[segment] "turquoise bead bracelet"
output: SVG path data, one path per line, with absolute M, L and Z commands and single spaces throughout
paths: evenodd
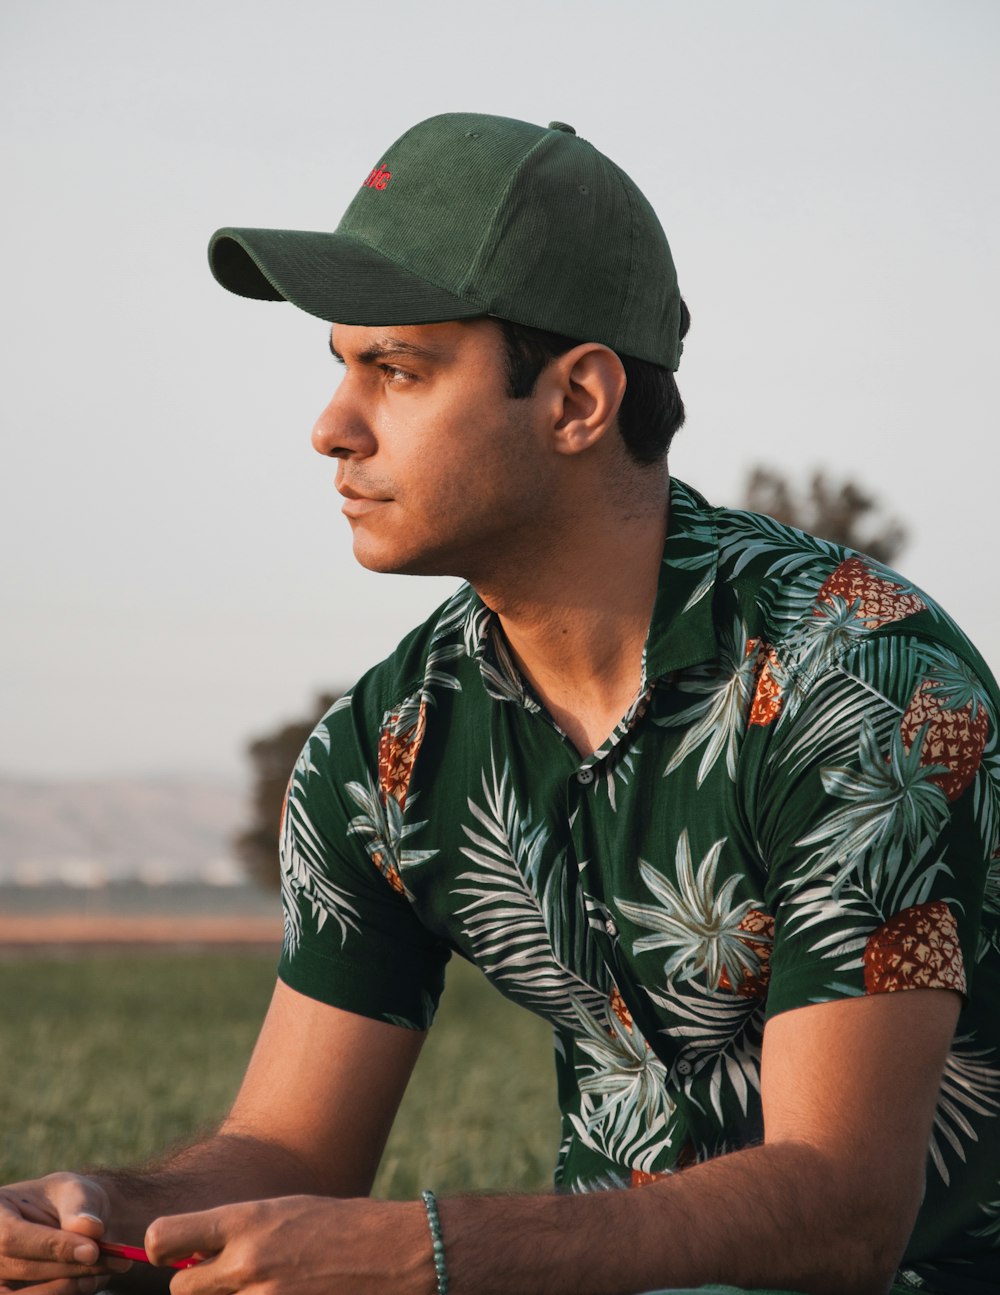
M 420 1193 L 426 1210 L 431 1237 L 433 1258 L 437 1281 L 437 1295 L 447 1295 L 449 1288 L 449 1281 L 444 1249 L 441 1225 L 437 1201 L 433 1191 L 425 1189 Z

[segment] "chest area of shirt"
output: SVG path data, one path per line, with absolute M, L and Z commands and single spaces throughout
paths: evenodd
M 652 701 L 624 735 L 585 761 L 541 717 L 512 706 L 492 706 L 472 724 L 427 724 L 420 755 L 409 772 L 404 810 L 407 850 L 401 860 L 401 880 L 421 920 L 484 970 L 503 992 L 562 1027 L 575 1028 L 583 1015 L 598 1017 L 617 1001 L 640 1020 L 645 1034 L 660 1031 L 672 1021 L 670 984 L 680 979 L 710 1014 L 720 1003 L 743 1012 L 762 986 L 768 938 L 760 897 L 764 882 L 746 828 L 739 787 L 728 766 L 724 746 L 704 768 L 702 756 L 677 759 L 691 726 L 673 722 L 687 698 L 654 693 Z

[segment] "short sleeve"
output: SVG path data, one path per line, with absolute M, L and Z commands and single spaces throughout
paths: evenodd
M 405 833 L 399 802 L 380 788 L 376 760 L 368 757 L 363 706 L 350 695 L 338 702 L 312 733 L 292 772 L 281 825 L 281 863 L 284 940 L 278 975 L 290 987 L 310 997 L 355 1013 L 418 1030 L 430 1026 L 442 989 L 449 948 L 422 926 L 410 905 L 397 867 Z
M 871 638 L 811 677 L 806 672 L 785 682 L 781 714 L 768 731 L 758 773 L 756 835 L 768 873 L 765 898 L 775 921 L 767 1015 L 831 999 L 915 988 L 947 988 L 968 995 L 979 947 L 984 890 L 997 839 L 998 803 L 997 716 L 995 687 L 945 644 L 889 635 Z

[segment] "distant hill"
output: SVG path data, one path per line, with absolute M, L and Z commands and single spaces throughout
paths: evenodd
M 54 882 L 86 886 L 102 885 L 107 880 L 131 879 L 159 884 L 198 880 L 223 882 L 240 878 L 241 871 L 234 857 L 230 839 L 247 817 L 246 794 L 242 789 L 208 781 L 146 778 L 85 781 L 53 781 L 0 777 L 0 884 L 36 885 Z

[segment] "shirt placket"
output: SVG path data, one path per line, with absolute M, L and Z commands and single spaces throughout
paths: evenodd
M 628 746 L 636 740 L 636 731 L 650 703 L 656 682 L 647 683 L 644 672 L 642 683 L 633 702 L 613 732 L 597 750 L 581 760 L 566 780 L 565 799 L 570 838 L 580 880 L 581 892 L 589 927 L 599 941 L 606 966 L 618 985 L 622 966 L 617 951 L 618 927 L 603 898 L 594 894 L 588 884 L 588 866 L 594 851 L 590 834 L 592 819 L 604 813 L 611 813 L 610 807 L 599 808 L 594 799 L 600 793 L 599 780 L 614 778 L 614 764 L 626 754 Z

